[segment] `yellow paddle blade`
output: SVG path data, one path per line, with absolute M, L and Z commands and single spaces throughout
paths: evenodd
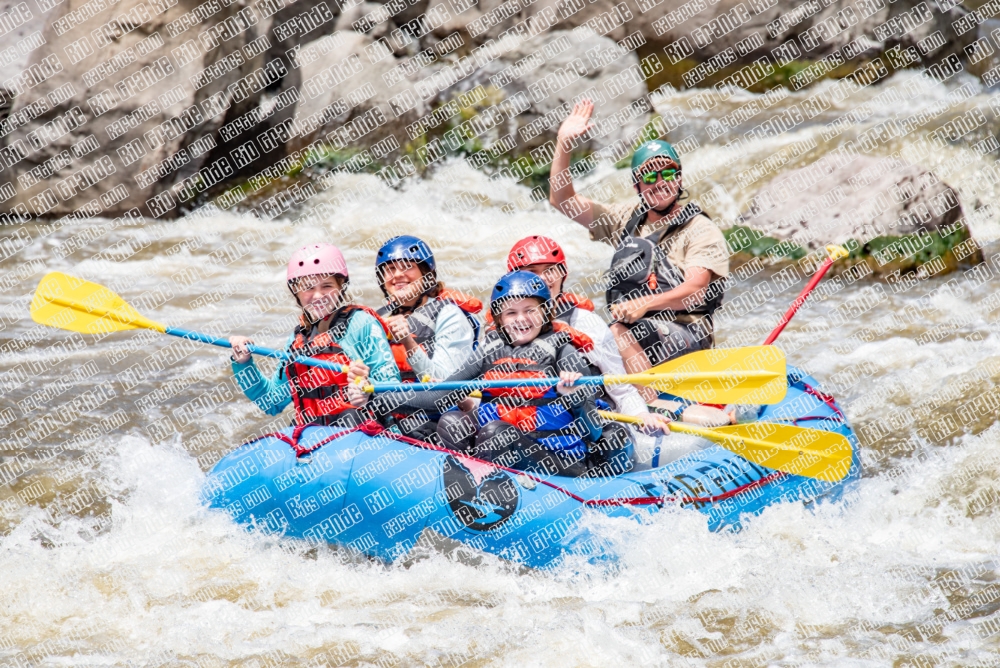
M 674 421 L 669 424 L 672 431 L 696 435 L 712 441 L 754 463 L 788 473 L 833 482 L 843 479 L 851 468 L 853 449 L 844 435 L 826 431 L 765 422 L 759 422 L 710 428 L 699 427 Z M 597 411 L 603 418 L 631 424 L 642 424 L 641 420 L 633 416 L 607 411 Z
M 832 482 L 840 481 L 846 476 L 851 466 L 853 449 L 846 437 L 834 432 L 766 422 L 757 422 L 719 427 L 710 429 L 673 422 L 669 425 L 672 431 L 697 435 L 712 441 L 754 463 L 787 473 Z
M 832 244 L 825 247 L 831 261 L 836 261 L 836 260 L 849 257 L 850 253 L 847 249 L 841 246 Z
M 50 272 L 42 280 L 38 286 L 30 307 L 31 318 L 37 323 L 79 333 L 98 334 L 142 328 L 165 332 L 165 326 L 144 317 L 119 296 L 104 286 L 59 272 Z
M 657 390 L 703 403 L 720 404 L 742 403 L 747 404 L 774 404 L 783 400 L 787 391 L 786 363 L 784 353 L 774 346 L 750 346 L 738 348 L 719 348 L 693 352 L 659 365 L 639 374 L 607 377 L 605 384 L 619 384 L 623 383 L 648 385 Z

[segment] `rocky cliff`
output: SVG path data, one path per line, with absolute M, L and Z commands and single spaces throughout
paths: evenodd
M 596 128 L 578 149 L 615 161 L 626 157 L 641 136 L 670 133 L 679 121 L 653 114 L 648 91 L 670 73 L 680 86 L 730 85 L 757 88 L 792 67 L 782 84 L 800 89 L 832 72 L 859 66 L 862 83 L 906 66 L 950 73 L 976 54 L 973 43 L 988 12 L 969 13 L 953 2 L 801 0 L 686 0 L 390 0 L 384 3 L 298 0 L 7 0 L 0 10 L 0 132 L 0 212 L 6 219 L 133 214 L 170 218 L 238 180 L 260 186 L 275 177 L 327 159 L 352 169 L 377 169 L 392 184 L 456 152 L 522 179 L 546 169 L 556 128 L 574 100 L 589 96 L 597 102 Z M 242 200 L 247 188 L 215 200 L 224 209 Z

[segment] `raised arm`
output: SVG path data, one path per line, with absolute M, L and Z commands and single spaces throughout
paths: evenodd
M 592 100 L 586 99 L 576 103 L 571 113 L 562 123 L 558 131 L 555 150 L 550 171 L 550 203 L 564 215 L 589 228 L 594 219 L 591 200 L 575 192 L 570 171 L 570 160 L 572 151 L 578 139 L 592 129 L 591 117 L 594 107 Z

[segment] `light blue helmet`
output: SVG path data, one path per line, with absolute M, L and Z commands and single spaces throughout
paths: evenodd
M 495 285 L 491 295 L 490 306 L 491 311 L 495 315 L 500 305 L 506 300 L 520 298 L 535 298 L 547 302 L 551 300 L 551 295 L 545 282 L 538 276 L 530 272 L 520 270 L 511 272 L 503 276 Z

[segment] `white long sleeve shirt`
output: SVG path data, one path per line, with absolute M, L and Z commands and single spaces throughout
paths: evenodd
M 608 326 L 596 313 L 583 309 L 577 308 L 572 311 L 569 321 L 570 326 L 589 336 L 595 345 L 593 351 L 584 354 L 590 363 L 599 368 L 603 375 L 618 375 L 625 374 L 624 364 L 613 334 Z M 648 408 L 636 389 L 631 385 L 623 384 L 605 387 L 607 392 L 617 411 L 629 415 L 636 416 L 648 413 Z
M 426 375 L 436 379 L 448 378 L 460 368 L 472 354 L 475 337 L 474 329 L 463 311 L 456 305 L 449 303 L 440 310 L 436 319 L 433 356 L 429 357 L 423 349 L 418 347 L 407 355 L 407 360 L 419 379 Z

